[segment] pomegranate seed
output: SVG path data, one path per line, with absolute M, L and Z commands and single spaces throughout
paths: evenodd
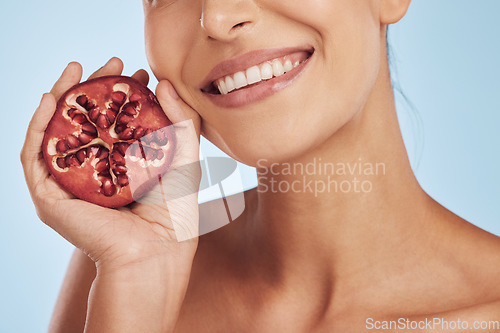
M 100 115 L 97 120 L 96 123 L 97 126 L 103 129 L 108 129 L 111 124 L 108 118 L 104 114 L 100 114 Z
M 81 144 L 84 145 L 85 145 L 91 142 L 94 138 L 94 137 L 86 133 L 81 133 L 78 138 Z
M 68 144 L 70 148 L 76 148 L 80 147 L 81 144 L 77 137 L 73 136 L 75 135 L 69 134 L 66 139 L 67 143 Z
M 134 129 L 130 128 L 127 127 L 127 128 L 123 130 L 124 131 L 119 134 L 119 138 L 125 140 L 129 140 L 133 138 Z
M 87 122 L 87 118 L 82 114 L 78 114 L 74 116 L 73 121 L 79 124 L 82 124 Z
M 79 113 L 76 108 L 72 108 L 68 110 L 68 115 L 72 120 L 78 113 L 79 115 Z
M 89 111 L 89 118 L 95 123 L 97 120 L 100 114 L 100 110 L 97 106 Z
M 81 95 L 76 98 L 76 102 L 81 106 L 84 107 L 87 105 L 88 99 L 85 95 Z
M 115 151 L 111 153 L 111 159 L 113 160 L 115 164 L 120 165 L 125 165 L 126 162 L 125 159 L 119 152 Z
M 105 111 L 107 118 L 108 118 L 110 123 L 113 123 L 114 122 L 116 117 L 116 113 L 110 109 L 109 109 Z
M 107 160 L 108 159 L 105 159 L 101 160 L 96 164 L 95 169 L 98 173 L 103 172 L 103 171 L 108 169 L 109 168 L 109 164 Z
M 137 111 L 133 107 L 129 105 L 130 106 L 125 107 L 123 110 L 123 112 L 129 115 L 133 116 L 137 114 Z
M 86 149 L 82 149 L 80 150 L 76 153 L 76 155 L 77 159 L 82 163 L 84 162 L 87 156 L 87 151 Z
M 115 193 L 115 186 L 112 182 L 111 179 L 107 178 L 103 183 L 102 188 L 102 192 L 105 196 L 109 197 L 114 195 Z
M 122 165 L 117 165 L 114 169 L 115 174 L 125 174 L 127 171 L 128 170 L 126 166 Z
M 118 104 L 112 102 L 112 103 L 109 104 L 108 109 L 114 111 L 112 112 L 118 113 L 119 109 L 120 109 L 119 105 L 116 105 Z
M 65 153 L 70 148 L 67 144 L 64 139 L 62 139 L 56 144 L 56 148 L 57 152 L 61 153 Z
M 124 113 L 122 113 L 118 118 L 117 123 L 126 125 L 127 124 L 133 120 L 134 118 Z
M 127 186 L 129 183 L 128 177 L 125 175 L 119 175 L 117 178 L 117 183 L 122 187 Z
M 66 156 L 65 161 L 66 165 L 71 166 L 80 166 L 81 164 L 79 160 L 78 160 L 74 154 L 70 154 Z
M 138 139 L 142 138 L 145 132 L 145 129 L 139 126 L 140 127 L 137 127 L 134 133 L 134 138 L 138 140 Z
M 97 158 L 100 159 L 104 159 L 108 158 L 109 154 L 108 150 L 104 148 L 100 147 L 99 150 L 99 151 L 96 155 Z
M 93 103 L 89 101 L 86 105 L 85 108 L 88 112 L 89 111 L 95 107 L 95 103 L 94 105 Z
M 87 122 L 87 123 L 82 124 L 82 130 L 88 134 L 93 135 L 95 137 L 97 134 L 97 130 L 91 123 Z
M 110 176 L 109 170 L 106 170 L 98 174 L 98 180 L 102 183 L 106 181 L 106 179 L 111 179 L 111 174 Z
M 126 127 L 127 126 L 119 125 L 117 126 L 115 126 L 115 131 L 118 135 L 119 134 L 124 131 L 124 130 Z
M 123 156 L 125 156 L 127 150 L 129 146 L 129 144 L 124 142 L 119 142 L 114 145 L 115 152 L 117 152 Z
M 129 99 L 132 102 L 136 102 L 140 100 L 141 98 L 141 96 L 137 94 L 132 94 Z
M 62 157 L 58 157 L 60 158 L 57 158 L 56 163 L 61 169 L 65 169 L 67 166 L 65 160 L 66 159 Z
M 126 99 L 126 94 L 120 91 L 116 91 L 111 94 L 111 100 L 119 106 L 123 105 Z

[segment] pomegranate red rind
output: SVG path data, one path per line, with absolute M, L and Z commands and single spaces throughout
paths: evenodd
M 153 93 L 145 86 L 133 78 L 122 76 L 106 76 L 84 82 L 69 89 L 58 101 L 55 113 L 46 129 L 42 147 L 44 159 L 52 176 L 66 190 L 79 198 L 102 206 L 114 208 L 124 206 L 137 200 L 157 184 L 162 175 L 166 173 L 172 161 L 176 143 L 172 124 L 165 114 Z

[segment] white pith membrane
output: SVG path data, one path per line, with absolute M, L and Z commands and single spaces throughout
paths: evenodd
M 74 123 L 72 118 L 68 114 L 69 110 L 74 109 L 78 110 L 79 114 L 83 114 L 89 123 L 95 127 L 98 135 L 87 144 L 82 144 L 76 148 L 71 148 L 62 153 L 58 152 L 56 148 L 57 143 L 65 139 L 54 138 L 50 139 L 48 145 L 47 150 L 50 155 L 53 155 L 52 162 L 54 169 L 62 173 L 69 171 L 70 168 L 76 167 L 81 168 L 90 163 L 94 170 L 93 177 L 102 187 L 103 183 L 99 178 L 99 173 L 95 168 L 100 161 L 107 160 L 108 166 L 109 174 L 115 187 L 115 194 L 119 194 L 126 185 L 122 186 L 118 183 L 118 178 L 115 174 L 111 157 L 111 153 L 114 152 L 121 154 L 116 148 L 112 147 L 99 137 L 99 126 L 89 118 L 90 111 L 76 101 L 77 98 L 83 94 L 75 93 L 67 96 L 66 101 L 67 106 L 61 115 L 68 121 Z M 123 92 L 126 96 L 126 98 L 116 113 L 115 119 L 107 130 L 110 136 L 118 140 L 113 145 L 123 142 L 129 145 L 124 155 L 124 159 L 137 164 L 144 168 L 151 166 L 158 167 L 164 164 L 167 158 L 168 146 L 170 146 L 170 140 L 161 147 L 154 139 L 153 132 L 140 138 L 139 140 L 133 138 L 128 140 L 120 139 L 115 130 L 117 123 L 118 117 L 126 106 L 131 103 L 130 98 L 133 94 L 130 91 L 130 86 L 125 83 L 118 83 L 113 86 L 113 92 Z M 57 163 L 58 158 L 65 158 L 70 155 L 75 155 L 79 151 L 93 146 L 100 147 L 108 151 L 108 157 L 100 159 L 94 154 L 88 154 L 80 165 L 67 165 L 62 169 Z M 148 149 L 163 150 L 163 157 L 160 159 L 154 158 L 153 160 L 145 159 L 143 147 Z M 131 155 L 132 148 L 141 150 L 143 156 L 139 157 Z M 78 122 L 77 125 L 81 128 L 71 134 L 78 138 L 80 134 L 85 133 Z M 110 100 L 105 103 L 106 110 L 100 110 L 100 114 L 104 114 L 113 102 Z M 128 115 L 136 119 L 140 113 L 141 106 L 139 102 L 137 109 L 136 115 Z M 97 102 L 86 96 L 93 105 L 97 106 Z M 129 179 L 130 177 L 126 172 L 125 174 Z
M 245 70 L 228 75 L 218 79 L 212 82 L 212 86 L 216 88 L 207 92 L 215 94 L 227 95 L 232 92 L 251 87 L 258 84 L 272 79 L 281 76 L 297 67 L 310 58 L 313 53 L 307 52 L 302 52 L 273 59 L 250 67 Z

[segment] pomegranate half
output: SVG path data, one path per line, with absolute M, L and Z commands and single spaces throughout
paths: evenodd
M 165 114 L 154 94 L 145 86 L 133 78 L 122 76 L 104 76 L 78 84 L 69 89 L 59 100 L 54 114 L 46 129 L 42 147 L 43 156 L 51 175 L 64 189 L 81 199 L 106 207 L 114 208 L 124 206 L 140 198 L 159 182 L 170 166 L 175 150 L 175 135 L 172 124 Z

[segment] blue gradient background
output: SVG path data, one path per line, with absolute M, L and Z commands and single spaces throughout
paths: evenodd
M 85 77 L 113 56 L 120 56 L 125 62 L 125 74 L 130 75 L 138 68 L 148 68 L 143 46 L 143 21 L 141 1 L 96 0 L 78 1 L 3 1 L 0 5 L 0 102 L 2 149 L 0 168 L 2 174 L 0 240 L 1 265 L 0 284 L 0 332 L 45 332 L 73 246 L 38 220 L 25 185 L 19 155 L 28 122 L 43 93 L 49 90 L 67 63 L 75 60 L 84 64 Z M 393 53 L 394 77 L 413 105 L 413 109 L 398 96 L 398 111 L 404 137 L 415 172 L 424 189 L 434 198 L 452 211 L 486 230 L 500 235 L 500 177 L 498 173 L 500 162 L 500 118 L 499 85 L 500 69 L 499 20 L 500 2 L 496 0 L 420 0 L 413 3 L 406 18 L 391 28 L 390 37 Z M 254 169 L 241 166 L 245 189 L 256 185 Z M 203 150 L 205 155 L 221 155 L 214 147 L 204 141 Z M 155 79 L 149 86 L 154 89 Z

